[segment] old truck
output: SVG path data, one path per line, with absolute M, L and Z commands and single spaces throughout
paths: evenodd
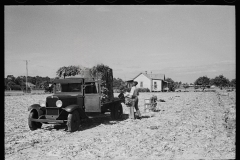
M 41 128 L 42 124 L 49 124 L 53 123 L 58 124 L 66 124 L 68 131 L 71 132 L 77 131 L 82 120 L 87 119 L 91 116 L 100 114 L 104 114 L 110 112 L 111 119 L 121 119 L 123 113 L 123 109 L 119 98 L 114 97 L 113 92 L 113 78 L 112 69 L 109 68 L 105 73 L 100 76 L 100 78 L 93 78 L 90 73 L 89 70 L 85 70 L 83 77 L 70 77 L 63 79 L 55 79 L 53 82 L 53 95 L 46 97 L 46 101 L 40 101 L 39 104 L 34 104 L 28 107 L 29 115 L 28 119 L 28 123 L 30 130 L 35 130 Z

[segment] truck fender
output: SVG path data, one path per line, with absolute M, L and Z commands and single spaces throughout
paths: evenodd
M 78 110 L 79 114 L 81 117 L 82 118 L 88 118 L 83 109 L 78 106 L 80 105 L 77 105 L 73 104 L 75 105 L 70 105 L 64 108 L 61 108 L 64 110 L 69 113 L 75 111 L 73 110 Z
M 79 108 L 79 106 L 74 104 L 72 105 L 70 105 L 64 108 L 61 108 L 64 110 L 68 112 L 72 112 L 77 109 Z
M 30 111 L 30 112 L 34 110 L 36 110 L 38 114 L 38 117 L 44 114 L 45 108 L 40 106 L 39 104 L 34 104 L 28 107 L 28 111 Z

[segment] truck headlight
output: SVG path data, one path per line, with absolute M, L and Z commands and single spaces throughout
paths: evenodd
M 61 107 L 62 105 L 62 101 L 61 100 L 57 100 L 56 103 L 56 104 L 57 107 Z
M 39 104 L 41 107 L 46 107 L 46 105 L 45 101 L 41 100 L 40 99 Z

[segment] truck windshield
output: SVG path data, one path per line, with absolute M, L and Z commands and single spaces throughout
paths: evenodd
M 82 92 L 81 87 L 82 86 L 81 83 L 68 83 L 66 84 L 57 84 L 56 87 L 57 91 L 60 92 Z

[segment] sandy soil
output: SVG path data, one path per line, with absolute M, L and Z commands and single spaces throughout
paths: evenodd
M 30 131 L 27 122 L 28 114 L 27 107 L 32 104 L 36 103 L 40 100 L 44 100 L 47 95 L 33 95 L 5 96 L 5 159 L 12 160 L 21 159 L 19 160 L 30 159 L 38 160 L 52 159 L 76 159 L 80 160 L 93 159 L 102 159 L 106 160 L 115 159 L 119 160 L 128 159 L 132 160 L 143 159 L 235 159 L 235 135 L 236 105 L 235 92 L 217 91 L 219 92 L 200 92 L 140 93 L 140 97 L 139 105 L 143 118 L 139 120 L 124 119 L 120 121 L 112 121 L 108 114 L 95 118 L 81 124 L 77 132 L 71 133 L 65 131 L 65 126 L 48 124 L 43 124 L 42 128 L 35 131 Z M 157 107 L 160 111 L 156 112 L 144 113 L 144 99 L 150 98 L 153 94 L 166 102 L 158 102 Z M 123 104 L 124 113 L 128 115 L 128 108 Z

